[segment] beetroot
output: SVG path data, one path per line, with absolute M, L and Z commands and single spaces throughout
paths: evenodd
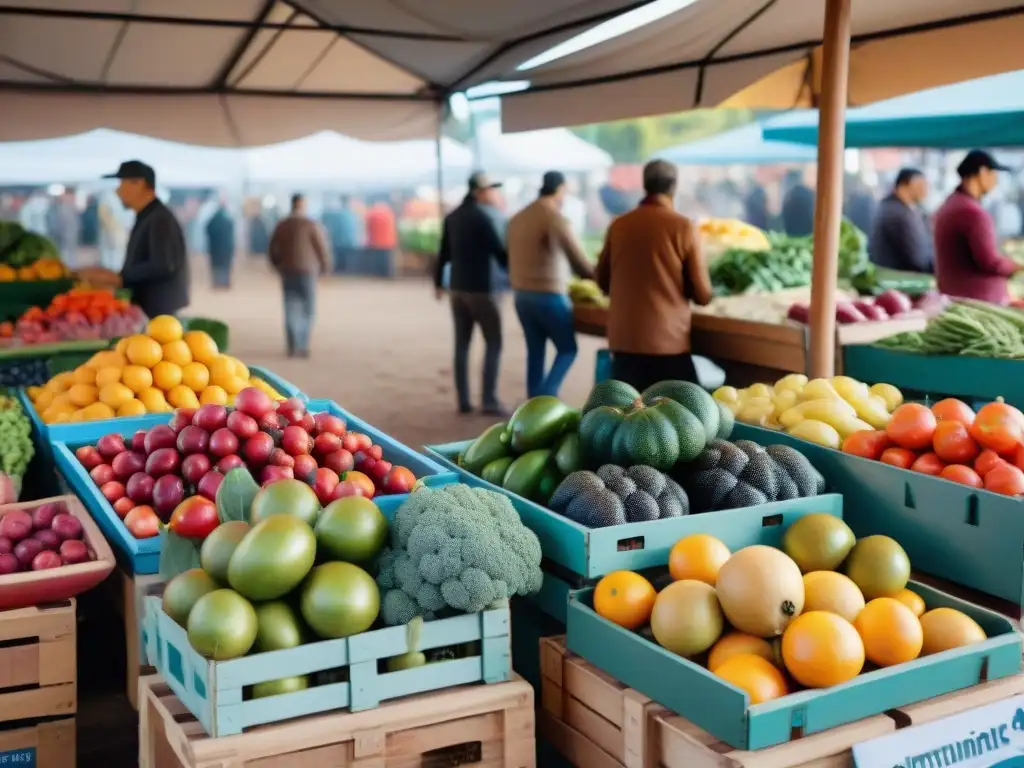
M 211 469 L 212 465 L 210 459 L 204 454 L 197 453 L 187 456 L 183 461 L 181 465 L 181 474 L 185 481 L 194 485 Z
M 4 553 L 0 555 L 0 575 L 6 575 L 15 573 L 21 571 L 21 564 L 18 558 L 12 553 Z
M 835 315 L 837 321 L 841 324 L 845 324 L 862 322 L 867 319 L 862 312 L 849 302 L 837 302 Z
M 43 551 L 42 541 L 32 538 L 21 540 L 14 548 L 14 554 L 24 568 L 28 568 L 31 564 L 36 555 Z
M 259 431 L 259 425 L 255 418 L 235 409 L 228 415 L 226 425 L 240 440 L 245 440 L 256 435 Z
M 239 439 L 229 428 L 223 427 L 213 432 L 210 437 L 208 449 L 209 453 L 216 457 L 224 457 L 236 453 L 239 447 Z
M 315 414 L 314 419 L 315 431 L 320 434 L 329 433 L 341 437 L 346 433 L 347 425 L 343 419 L 328 412 L 322 412 Z
M 274 482 L 283 479 L 294 479 L 294 473 L 292 467 L 284 467 L 272 465 L 267 465 L 262 468 L 259 475 L 259 481 L 262 487 Z
M 66 513 L 62 513 L 54 518 L 51 528 L 62 540 L 75 539 L 80 539 L 83 534 L 83 527 L 81 521 L 73 515 Z
M 227 474 L 232 469 L 245 466 L 242 458 L 236 454 L 233 454 L 222 458 L 216 463 L 216 469 L 223 474 Z
M 315 459 L 310 454 L 301 454 L 294 457 L 293 471 L 295 476 L 305 481 L 313 475 L 318 470 L 318 465 Z
M 9 512 L 0 519 L 0 535 L 5 537 L 12 541 L 19 541 L 30 535 L 33 528 L 33 523 L 32 518 L 26 511 L 16 509 Z
M 207 404 L 201 406 L 196 412 L 193 417 L 192 424 L 211 434 L 226 425 L 228 414 L 226 407 L 214 404 Z
M 139 429 L 133 435 L 131 441 L 131 450 L 139 453 L 146 454 L 146 450 L 145 443 L 147 431 L 143 429 Z
M 61 511 L 56 503 L 47 503 L 35 508 L 31 513 L 33 526 L 34 530 L 46 529 L 50 528 L 54 517 Z
M 187 426 L 192 424 L 197 409 L 187 408 L 176 409 L 169 422 L 168 425 L 175 433 L 179 433 Z
M 44 570 L 62 567 L 64 563 L 57 552 L 48 550 L 43 550 L 36 555 L 32 561 L 31 568 L 35 571 Z
M 295 463 L 295 459 L 281 448 L 275 448 L 272 452 L 268 460 L 269 464 L 277 466 L 290 467 L 294 467 Z
M 275 406 L 274 402 L 268 394 L 254 387 L 247 387 L 237 394 L 235 400 L 235 406 L 237 410 L 254 418 L 259 419 L 266 414 L 273 411 Z
M 132 451 L 125 451 L 115 456 L 112 461 L 111 466 L 116 479 L 124 482 L 134 474 L 144 469 L 146 462 L 146 458 L 145 454 Z
M 289 454 L 293 456 L 298 456 L 311 453 L 314 441 L 306 430 L 299 426 L 290 425 L 284 428 L 281 439 L 281 447 Z
M 787 319 L 803 324 L 807 324 L 809 321 L 809 306 L 801 302 L 797 302 L 791 305 L 787 313 Z
M 153 506 L 159 517 L 166 522 L 176 507 L 180 504 L 184 497 L 184 485 L 181 478 L 174 475 L 165 475 L 157 480 L 153 489 Z
M 274 440 L 269 434 L 263 433 L 258 434 L 247 440 L 242 447 L 242 455 L 249 464 L 254 465 L 261 465 L 266 463 L 274 449 Z
M 63 564 L 68 565 L 87 562 L 90 558 L 88 549 L 86 545 L 82 540 L 70 539 L 62 542 L 59 548 L 59 554 Z
M 13 552 L 14 544 L 10 539 L 6 537 L 0 536 L 0 554 L 5 554 Z
M 888 313 L 881 307 L 877 305 L 869 305 L 860 310 L 869 321 L 882 321 L 890 319 Z
M 109 461 L 126 449 L 124 439 L 121 435 L 112 433 L 102 436 L 97 443 L 97 449 L 103 458 Z
M 175 448 L 177 439 L 177 433 L 167 425 L 160 424 L 153 427 L 147 432 L 144 443 L 145 451 L 147 454 L 151 454 L 160 449 L 165 448 Z
M 885 291 L 877 297 L 875 303 L 886 311 L 890 316 L 909 311 L 913 308 L 913 304 L 908 295 L 900 291 L 894 289 L 890 289 Z
M 176 446 L 179 452 L 184 456 L 195 454 L 204 454 L 208 448 L 209 442 L 209 433 L 197 426 L 190 424 L 181 429 L 178 434 Z
M 60 546 L 62 539 L 55 531 L 49 529 L 45 529 L 34 532 L 33 537 L 41 542 L 44 550 L 56 551 Z
M 180 464 L 180 457 L 178 451 L 174 448 L 169 447 L 155 450 L 148 457 L 145 468 L 146 473 L 155 478 L 174 473 L 178 471 Z
M 126 494 L 136 505 L 149 504 L 152 498 L 152 493 L 155 482 L 154 478 L 148 475 L 144 472 L 138 472 L 130 477 L 126 485 Z
M 217 490 L 224 478 L 224 475 L 217 471 L 211 470 L 200 479 L 196 485 L 196 489 L 198 494 L 212 501 L 216 501 L 216 496 Z

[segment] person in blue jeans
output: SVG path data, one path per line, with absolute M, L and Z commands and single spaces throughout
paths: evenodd
M 523 329 L 527 348 L 527 394 L 530 398 L 540 395 L 556 396 L 577 355 L 573 310 L 567 292 L 571 271 L 583 278 L 593 279 L 594 269 L 560 210 L 565 191 L 565 177 L 558 171 L 548 171 L 544 176 L 538 199 L 519 212 L 509 221 L 507 232 L 510 283 L 515 293 L 515 307 Z M 548 340 L 554 345 L 556 354 L 550 369 L 545 370 Z

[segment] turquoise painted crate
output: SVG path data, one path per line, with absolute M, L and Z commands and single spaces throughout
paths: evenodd
M 748 439 L 761 444 L 784 443 L 805 454 L 826 479 L 828 490 L 844 495 L 845 519 L 858 536 L 881 534 L 897 539 L 906 550 L 916 570 L 1024 606 L 1024 501 L 829 449 L 773 430 L 737 423 L 732 439 Z
M 870 383 L 882 381 L 907 390 L 926 393 L 936 400 L 946 396 L 953 396 L 967 400 L 992 400 L 1000 396 L 1017 407 L 1024 407 L 1024 360 L 1015 360 L 961 356 L 934 356 L 906 353 L 868 345 L 843 346 L 843 368 L 845 375 Z
M 81 500 L 113 548 L 120 564 L 131 574 L 155 574 L 159 571 L 160 538 L 137 539 L 131 534 L 75 456 L 75 450 L 84 445 L 93 444 L 105 434 L 116 433 L 129 438 L 138 430 L 169 422 L 171 413 L 163 413 L 127 418 L 70 424 L 51 425 L 48 436 L 54 461 L 59 474 Z
M 1022 639 L 1010 619 L 922 584 L 911 582 L 910 587 L 923 597 L 928 608 L 953 607 L 973 617 L 990 638 L 981 643 L 928 656 L 899 666 L 867 672 L 844 684 L 830 688 L 797 692 L 773 701 L 751 706 L 747 694 L 692 662 L 599 616 L 593 609 L 593 588 L 573 594 L 567 610 L 567 648 L 624 684 L 668 708 L 735 748 L 751 750 L 761 749 L 984 682 L 1016 674 L 1022 667 Z M 782 512 L 780 525 L 709 530 L 714 535 L 723 535 L 732 550 L 754 544 L 779 545 L 785 528 L 809 511 L 792 509 Z M 830 513 L 842 518 L 842 498 L 834 495 Z
M 471 441 L 428 446 L 424 449 L 450 469 L 459 473 L 464 483 L 503 493 L 510 498 L 525 524 L 535 532 L 540 541 L 544 557 L 572 573 L 591 580 L 616 570 L 641 570 L 662 565 L 666 562 L 671 548 L 680 538 L 693 533 L 709 532 L 709 526 L 743 525 L 746 520 L 758 520 L 776 513 L 784 507 L 816 511 L 829 502 L 816 497 L 741 509 L 683 516 L 674 518 L 593 529 L 578 524 L 540 505 L 485 481 L 456 465 L 454 459 Z
M 286 397 L 297 397 L 303 400 L 309 400 L 308 396 L 301 392 L 298 387 L 282 378 L 273 372 L 265 368 L 257 366 L 249 366 L 250 374 L 262 380 L 269 385 L 274 388 L 277 392 Z

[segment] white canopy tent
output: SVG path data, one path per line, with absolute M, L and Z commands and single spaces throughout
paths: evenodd
M 536 175 L 553 169 L 568 173 L 585 173 L 610 168 L 614 163 L 610 154 L 563 128 L 557 128 L 517 133 L 502 133 L 500 122 L 496 120 L 478 124 L 476 140 L 479 152 L 479 165 L 490 173 L 504 174 Z
M 509 73 L 521 62 L 644 2 L 633 0 L 523 0 L 513 3 L 437 0 L 412 6 L 397 0 L 21 0 L 7 0 L 0 9 L 0 142 L 80 133 L 101 127 L 211 146 L 254 146 L 293 139 L 322 129 L 363 139 L 390 140 L 434 137 L 447 94 Z

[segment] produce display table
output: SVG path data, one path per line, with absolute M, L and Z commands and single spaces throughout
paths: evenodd
M 707 357 L 726 368 L 729 383 L 737 386 L 777 378 L 786 373 L 805 373 L 809 366 L 808 327 L 792 323 L 777 324 L 751 321 L 696 312 L 692 316 L 691 344 L 693 353 Z M 837 345 L 843 347 L 868 344 L 897 333 L 924 330 L 926 323 L 924 316 L 873 322 L 866 322 L 837 326 Z M 575 305 L 574 310 L 575 327 L 578 333 L 600 337 L 606 337 L 607 308 L 589 305 Z M 836 367 L 842 369 L 842 357 Z

